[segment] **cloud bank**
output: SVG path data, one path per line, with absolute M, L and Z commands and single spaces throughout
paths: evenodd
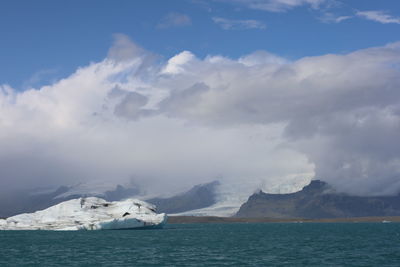
M 193 184 L 219 179 L 225 184 L 234 185 L 237 191 L 261 189 L 268 191 L 290 184 L 303 185 L 313 177 L 328 181 L 342 191 L 360 194 L 394 194 L 400 189 L 400 145 L 397 140 L 400 126 L 400 43 L 357 51 L 343 55 L 327 55 L 303 58 L 292 62 L 264 51 L 258 51 L 237 59 L 215 56 L 200 59 L 187 50 L 165 61 L 133 43 L 125 35 L 116 35 L 116 41 L 105 60 L 78 69 L 74 74 L 51 85 L 20 92 L 6 85 L 0 86 L 0 152 L 1 188 L 5 190 L 47 184 L 62 184 L 90 180 L 120 181 L 131 178 L 151 193 L 178 191 Z

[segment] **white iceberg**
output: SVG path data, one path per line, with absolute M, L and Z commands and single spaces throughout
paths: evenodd
M 0 219 L 0 230 L 97 230 L 147 228 L 156 228 L 161 227 L 166 223 L 167 217 L 166 213 L 157 214 L 154 205 L 135 199 L 128 199 L 121 201 L 108 202 L 103 199 L 95 197 L 82 198 L 70 200 L 63 202 L 43 210 L 32 213 L 25 213 L 4 219 Z

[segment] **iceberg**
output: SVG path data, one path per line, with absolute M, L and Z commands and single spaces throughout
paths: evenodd
M 109 202 L 101 198 L 95 197 L 88 197 L 69 200 L 58 204 L 43 210 L 32 213 L 27 213 L 21 214 L 4 219 L 0 219 L 0 230 L 100 230 L 123 229 L 150 228 L 160 228 L 167 222 L 167 216 L 165 213 L 157 214 L 155 206 L 143 201 L 131 198 L 120 201 Z

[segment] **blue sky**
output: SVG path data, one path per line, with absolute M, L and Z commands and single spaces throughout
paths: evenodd
M 221 55 L 234 58 L 259 50 L 265 50 L 289 59 L 332 53 L 345 53 L 359 49 L 387 44 L 398 40 L 400 31 L 400 2 L 396 0 L 342 0 L 296 0 L 286 1 L 286 5 L 280 0 L 243 0 L 227 1 L 180 0 L 160 1 L 153 0 L 139 1 L 117 1 L 93 0 L 81 1 L 39 0 L 35 1 L 3 0 L 0 4 L 0 34 L 1 38 L 0 61 L 0 84 L 8 84 L 19 90 L 24 90 L 32 86 L 36 87 L 64 77 L 75 71 L 77 67 L 101 60 L 105 57 L 111 44 L 114 33 L 124 33 L 144 48 L 167 58 L 187 49 L 201 58 L 207 55 Z M 366 11 L 373 12 L 368 14 L 362 13 Z

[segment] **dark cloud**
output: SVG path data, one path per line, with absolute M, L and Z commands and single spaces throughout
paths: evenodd
M 140 117 L 141 113 L 143 110 L 142 108 L 147 104 L 148 100 L 145 96 L 142 95 L 135 92 L 128 92 L 118 104 L 115 108 L 115 115 L 132 119 L 136 119 Z

